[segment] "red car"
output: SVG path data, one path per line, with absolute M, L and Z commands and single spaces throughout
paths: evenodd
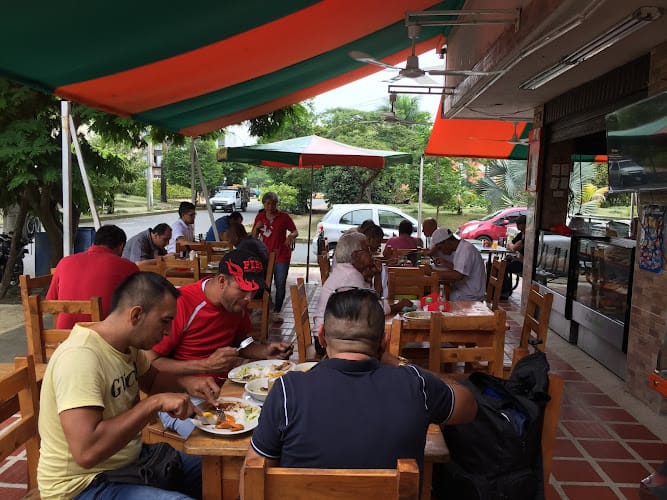
M 460 226 L 457 232 L 457 236 L 464 239 L 493 240 L 498 240 L 499 237 L 506 237 L 508 227 L 516 227 L 515 221 L 521 215 L 526 215 L 527 207 L 511 207 L 493 213 L 479 220 L 472 220 L 465 223 Z

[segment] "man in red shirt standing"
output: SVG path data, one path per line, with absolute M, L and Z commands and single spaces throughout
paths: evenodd
M 102 307 L 102 319 L 106 318 L 111 306 L 111 296 L 116 287 L 129 276 L 139 271 L 135 263 L 121 257 L 127 239 L 124 231 L 116 225 L 104 225 L 96 233 L 93 245 L 85 252 L 75 254 L 62 258 L 56 267 L 46 299 L 51 300 L 87 300 L 95 296 L 101 297 Z M 56 328 L 63 329 L 71 329 L 75 323 L 92 321 L 90 315 L 63 314 L 58 315 Z
M 277 209 L 279 200 L 277 194 L 273 192 L 268 192 L 263 195 L 262 200 L 264 210 L 258 213 L 255 219 L 251 235 L 260 239 L 266 246 L 269 253 L 276 252 L 273 280 L 276 290 L 275 295 L 273 320 L 279 322 L 283 321 L 279 314 L 282 308 L 285 297 L 286 282 L 291 258 L 292 247 L 298 235 L 298 231 L 290 215 Z

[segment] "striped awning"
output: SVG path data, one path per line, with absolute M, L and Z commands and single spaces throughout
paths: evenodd
M 351 49 L 366 52 L 390 64 L 396 64 L 407 57 L 410 45 L 405 24 L 406 11 L 434 9 L 460 9 L 464 0 L 435 1 L 431 0 L 300 0 L 225 2 L 196 2 L 115 0 L 111 2 L 82 2 L 78 0 L 62 0 L 58 2 L 7 2 L 3 5 L 0 35 L 0 75 L 70 100 L 177 132 L 193 136 L 246 120 L 307 99 L 370 74 L 380 68 L 355 61 L 347 55 Z M 423 52 L 442 44 L 449 28 L 423 27 L 417 50 Z M 379 96 L 386 91 L 378 88 Z

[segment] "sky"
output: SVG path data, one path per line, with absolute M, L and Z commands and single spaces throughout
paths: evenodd
M 370 111 L 389 104 L 388 88 L 389 82 L 385 81 L 397 74 L 395 70 L 386 69 L 377 72 L 369 76 L 320 95 L 313 99 L 315 111 L 319 113 L 331 108 L 340 107 Z M 440 67 L 444 69 L 444 63 L 432 50 L 419 56 L 420 68 L 426 68 Z M 420 110 L 429 112 L 434 117 L 437 111 L 440 100 L 440 96 L 417 96 L 420 101 Z M 417 83 L 410 79 L 402 79 L 394 83 L 402 85 L 416 85 Z M 443 77 L 430 76 L 441 86 L 443 82 Z M 395 66 L 405 67 L 405 60 Z
M 332 108 L 340 107 L 370 111 L 389 105 L 388 82 L 382 80 L 387 80 L 397 74 L 396 70 L 384 69 L 369 76 L 315 97 L 313 100 L 315 112 L 319 113 Z M 247 126 L 241 125 L 226 127 L 225 142 L 226 147 L 244 146 L 256 144 L 257 140 L 248 134 Z M 440 101 L 440 96 L 434 95 L 418 95 L 421 110 L 430 113 L 433 120 L 437 112 Z M 440 67 L 444 69 L 444 62 L 432 50 L 419 56 L 420 68 L 426 68 Z M 394 83 L 402 85 L 417 85 L 416 81 L 409 79 L 402 79 Z M 443 76 L 430 76 L 439 85 L 443 84 Z M 395 66 L 405 67 L 405 60 Z

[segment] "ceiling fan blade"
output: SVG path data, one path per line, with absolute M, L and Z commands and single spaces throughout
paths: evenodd
M 358 51 L 350 51 L 348 55 L 352 58 L 360 62 L 371 64 L 390 69 L 400 70 L 401 68 L 393 66 L 377 60 L 368 54 Z
M 435 80 L 426 75 L 424 75 L 417 78 L 414 78 L 415 81 L 422 85 L 429 86 L 437 86 L 438 84 Z
M 484 76 L 498 74 L 498 71 L 491 71 L 487 72 L 483 71 L 465 70 L 459 70 L 448 69 L 444 70 L 428 70 L 427 73 L 434 76 L 441 75 L 471 76 Z

